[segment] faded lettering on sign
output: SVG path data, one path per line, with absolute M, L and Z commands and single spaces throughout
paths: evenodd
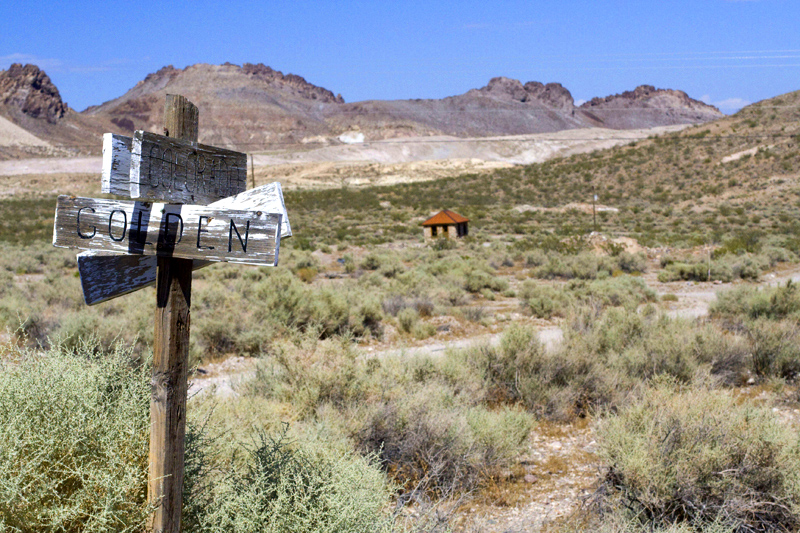
M 63 196 L 58 199 L 54 239 L 55 246 L 149 255 L 168 255 L 178 257 L 257 264 L 275 264 L 280 238 L 281 214 L 211 207 L 77 198 Z

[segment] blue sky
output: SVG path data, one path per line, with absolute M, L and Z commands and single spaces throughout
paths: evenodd
M 731 112 L 743 105 L 800 88 L 800 1 L 784 0 L 520 1 L 516 0 L 468 1 L 271 1 L 90 2 L 81 0 L 19 3 L 8 0 L 0 4 L 0 70 L 15 62 L 37 64 L 49 74 L 67 103 L 78 111 L 121 95 L 149 73 L 169 64 L 180 68 L 196 63 L 260 63 L 305 77 L 309 81 L 343 95 L 347 102 L 369 99 L 442 98 L 485 85 L 491 77 L 503 75 L 524 81 L 561 82 L 578 101 L 632 89 L 641 84 L 680 89 Z

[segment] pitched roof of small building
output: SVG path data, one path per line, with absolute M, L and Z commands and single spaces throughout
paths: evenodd
M 422 223 L 423 226 L 444 225 L 448 225 L 466 222 L 470 222 L 468 219 L 452 211 L 444 209 Z

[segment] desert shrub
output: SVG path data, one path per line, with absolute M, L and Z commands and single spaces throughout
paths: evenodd
M 477 293 L 484 289 L 489 289 L 493 291 L 500 292 L 506 290 L 509 286 L 507 281 L 503 278 L 498 277 L 491 273 L 481 270 L 476 269 L 466 273 L 464 284 L 464 289 L 472 293 Z
M 423 340 L 432 336 L 435 335 L 437 330 L 435 325 L 428 322 L 418 321 L 413 325 L 411 332 L 414 337 L 419 340 Z
M 457 247 L 457 243 L 455 239 L 451 239 L 446 237 L 440 237 L 430 242 L 429 245 L 433 250 L 440 251 L 452 250 Z
M 719 280 L 725 282 L 729 282 L 735 279 L 746 279 L 755 280 L 773 264 L 768 255 L 744 253 L 746 254 L 728 254 L 720 256 L 710 263 L 710 279 L 708 260 L 698 259 L 683 261 L 675 261 L 670 259 L 662 260 L 662 264 L 666 261 L 665 268 L 658 276 L 659 281 L 664 282 L 683 280 L 690 281 L 706 281 Z
M 746 327 L 752 350 L 752 371 L 757 375 L 763 377 L 780 377 L 786 379 L 794 379 L 800 371 L 800 335 L 798 331 L 796 322 L 783 320 L 777 321 L 760 318 L 748 323 Z
M 251 446 L 245 447 L 245 460 L 231 463 L 229 469 L 214 487 L 201 515 L 193 518 L 197 525 L 195 530 L 202 533 L 321 532 L 369 533 L 391 530 L 390 523 L 383 510 L 388 501 L 390 489 L 379 469 L 375 467 L 371 457 L 363 458 L 351 453 L 338 453 L 314 443 L 296 444 L 288 443 L 285 432 L 273 438 L 260 433 Z
M 770 245 L 763 248 L 762 253 L 768 260 L 770 265 L 773 266 L 778 263 L 792 262 L 797 261 L 797 255 L 791 251 L 781 246 Z
M 466 363 L 477 371 L 485 380 L 488 393 L 487 399 L 491 402 L 514 402 L 523 400 L 529 395 L 532 381 L 538 382 L 546 358 L 543 346 L 539 340 L 535 328 L 515 324 L 508 327 L 503 333 L 498 347 L 481 346 L 465 352 Z
M 608 403 L 605 377 L 600 367 L 596 367 L 590 359 L 574 358 L 567 352 L 547 353 L 540 342 L 535 327 L 512 325 L 504 331 L 499 346 L 478 346 L 447 354 L 441 370 L 456 388 L 465 391 L 489 405 L 521 404 L 537 414 L 559 419 L 568 419 L 578 415 L 584 415 L 596 403 Z M 589 399 L 601 396 L 602 400 L 596 401 Z
M 295 411 L 301 415 L 307 415 L 314 412 L 321 405 L 327 403 L 340 407 L 361 399 L 364 393 L 363 382 L 364 373 L 357 359 L 357 354 L 350 337 L 336 337 L 320 341 L 316 332 L 310 331 L 303 335 L 296 344 L 288 341 L 277 342 L 272 348 L 270 356 L 259 362 L 259 381 L 254 392 L 292 404 Z
M 785 285 L 771 288 L 739 287 L 723 292 L 717 293 L 717 299 L 710 307 L 710 313 L 714 316 L 718 317 L 742 319 L 747 318 L 764 318 L 774 320 L 788 318 L 796 320 L 800 317 L 800 290 L 796 284 L 790 281 Z
M 656 294 L 641 278 L 629 276 L 618 276 L 618 277 L 587 282 L 581 281 L 572 281 L 566 287 L 582 302 L 598 304 L 603 307 L 614 306 L 619 306 L 634 310 L 639 304 L 656 301 Z
M 753 229 L 743 229 L 737 231 L 733 236 L 725 240 L 723 244 L 714 251 L 715 258 L 728 254 L 732 254 L 737 255 L 747 253 L 757 253 L 761 251 L 762 241 L 764 234 L 761 230 Z
M 380 322 L 382 318 L 379 301 L 374 294 L 368 294 L 365 289 L 351 285 L 340 287 L 324 287 L 320 288 L 306 285 L 284 271 L 276 271 L 266 279 L 249 285 L 246 291 L 242 290 L 246 298 L 252 301 L 252 320 L 256 322 L 271 322 L 277 329 L 298 328 L 305 331 L 315 330 L 324 338 L 341 334 L 350 334 L 361 336 L 370 333 L 380 335 Z M 231 298 L 238 298 L 240 293 L 231 293 Z
M 297 270 L 296 274 L 300 280 L 306 283 L 311 283 L 316 276 L 318 272 L 316 268 L 308 267 L 304 267 Z
M 629 273 L 633 273 L 637 272 L 642 273 L 647 271 L 647 257 L 642 253 L 632 254 L 628 252 L 623 252 L 616 256 L 618 267 L 624 272 Z
M 771 265 L 768 257 L 760 255 L 755 255 L 750 254 L 737 257 L 729 263 L 734 279 L 740 279 L 757 280 L 763 271 L 767 270 Z
M 529 253 L 525 256 L 525 265 L 530 268 L 531 267 L 538 267 L 545 264 L 547 262 L 548 258 L 547 254 L 542 250 L 538 249 L 534 249 Z
M 575 301 L 574 296 L 568 291 L 561 288 L 555 287 L 534 282 L 530 280 L 526 280 L 522 286 L 519 295 L 522 307 L 533 315 L 540 318 L 550 318 L 554 316 L 565 316 L 569 308 Z
M 774 531 L 795 530 L 800 523 L 797 511 L 800 499 L 800 448 L 797 435 L 791 428 L 783 426 L 769 410 L 746 402 L 742 403 L 729 393 L 699 388 L 681 390 L 668 380 L 663 380 L 617 414 L 609 416 L 597 429 L 601 456 L 610 467 L 604 482 L 609 507 L 617 504 L 618 511 L 635 529 L 667 528 L 679 524 L 698 529 L 708 525 L 725 526 L 737 531 Z
M 405 270 L 401 262 L 397 257 L 392 255 L 383 258 L 380 266 L 378 272 L 387 278 L 394 278 L 400 274 Z
M 588 413 L 599 407 L 614 407 L 620 405 L 628 393 L 644 381 L 666 376 L 687 384 L 699 375 L 709 372 L 723 383 L 740 384 L 746 380 L 751 367 L 750 344 L 740 337 L 729 334 L 712 324 L 696 325 L 689 321 L 655 313 L 647 314 L 621 308 L 600 309 L 580 306 L 571 313 L 564 327 L 564 340 L 556 352 L 548 355 L 542 368 L 539 388 L 533 386 L 528 401 L 531 406 L 558 420 Z
M 467 411 L 466 416 L 468 425 L 477 445 L 485 449 L 484 455 L 490 459 L 490 464 L 505 465 L 514 460 L 519 452 L 521 446 L 527 438 L 533 426 L 533 420 L 531 416 L 518 406 L 505 406 L 491 410 L 483 406 L 477 406 Z
M 410 299 L 400 295 L 393 295 L 383 300 L 382 304 L 382 308 L 385 313 L 392 316 L 397 316 L 400 311 L 407 308 L 412 308 L 416 310 L 420 316 L 432 316 L 434 309 L 434 304 L 428 297 L 418 297 Z
M 356 264 L 351 254 L 346 254 L 342 257 L 345 272 L 349 274 L 355 272 L 356 268 Z M 341 251 L 341 246 L 340 249 Z
M 549 279 L 557 278 L 568 279 L 582 279 L 586 280 L 609 276 L 615 268 L 615 259 L 605 256 L 600 256 L 588 251 L 573 255 L 566 255 L 550 253 L 547 262 L 532 270 L 531 275 L 538 278 Z
M 85 339 L 69 349 L 56 348 L 45 353 L 21 352 L 17 363 L 0 364 L 0 482 L 0 523 L 6 532 L 141 531 L 146 517 L 147 465 L 149 426 L 150 377 L 149 366 L 132 367 L 130 351 L 120 347 L 97 358 L 98 342 Z
M 532 416 L 512 406 L 493 411 L 478 407 L 466 410 L 454 404 L 452 395 L 434 383 L 419 388 L 414 392 L 370 407 L 359 417 L 365 422 L 356 430 L 354 438 L 360 449 L 377 455 L 385 469 L 403 488 L 405 493 L 423 492 L 442 496 L 474 489 L 518 452 L 533 423 Z
M 657 275 L 660 282 L 666 282 L 683 280 L 686 281 L 706 281 L 717 280 L 728 282 L 733 279 L 733 272 L 728 266 L 716 261 L 712 263 L 710 272 L 711 276 L 709 279 L 709 266 L 707 262 L 671 262 L 665 266 L 664 270 Z
M 486 308 L 482 306 L 469 306 L 460 308 L 460 312 L 464 318 L 472 322 L 481 323 L 486 315 Z
M 417 311 L 413 308 L 408 307 L 401 310 L 397 315 L 398 320 L 401 330 L 407 333 L 410 333 L 418 321 L 419 319 L 419 315 Z
M 368 270 L 378 270 L 381 266 L 383 262 L 383 258 L 378 253 L 372 252 L 365 256 L 361 264 L 361 268 Z

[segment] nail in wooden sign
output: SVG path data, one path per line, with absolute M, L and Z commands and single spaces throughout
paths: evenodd
M 153 255 L 257 265 L 277 265 L 280 240 L 281 214 L 211 207 L 94 199 L 60 196 L 57 202 L 53 246 L 142 255 Z
M 143 200 L 204 205 L 245 191 L 247 176 L 247 154 L 177 139 L 142 131 L 135 131 L 133 138 L 112 134 L 105 134 L 103 144 L 103 168 L 101 186 L 102 192 Z

